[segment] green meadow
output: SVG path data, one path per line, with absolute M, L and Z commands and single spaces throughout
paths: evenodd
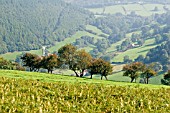
M 133 11 L 137 12 L 135 13 L 142 16 L 151 16 L 151 15 L 156 13 L 161 14 L 166 12 L 163 8 L 164 5 L 160 4 L 142 4 L 144 5 L 138 4 L 128 4 L 126 5 L 120 5 L 108 6 L 100 8 L 89 8 L 88 10 L 96 14 L 102 15 L 103 13 L 106 14 L 114 14 L 116 13 L 129 14 Z M 153 11 L 155 7 L 158 7 L 158 11 Z M 167 8 L 170 8 L 170 5 L 166 5 Z M 126 11 L 123 10 L 125 9 Z

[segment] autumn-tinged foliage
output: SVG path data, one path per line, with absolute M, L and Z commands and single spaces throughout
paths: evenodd
M 70 113 L 112 113 L 148 113 L 153 112 L 162 113 L 166 113 L 170 112 L 170 90 L 165 88 L 157 89 L 151 89 L 135 87 L 120 86 L 106 85 L 100 84 L 80 83 L 58 82 L 52 83 L 42 82 L 34 80 L 13 79 L 9 78 L 0 77 L 0 110 L 2 113 L 9 112 L 26 112 L 31 113 L 35 112 L 44 113 L 52 112 L 57 113 L 61 112 Z
M 144 80 L 144 83 L 148 84 L 149 82 L 149 78 L 150 78 L 156 75 L 158 73 L 156 73 L 154 69 L 153 71 L 153 65 L 151 64 L 147 66 L 145 64 L 143 71 L 141 75 Z
M 58 50 L 59 60 L 59 61 L 63 63 L 60 64 L 65 64 L 69 66 L 70 69 L 74 71 L 77 77 L 82 77 L 84 73 L 85 70 L 88 69 L 91 75 L 91 79 L 93 74 L 101 74 L 101 77 L 105 76 L 105 77 L 110 74 L 111 74 L 112 70 L 112 67 L 110 63 L 105 61 L 101 59 L 93 59 L 91 55 L 84 50 L 76 50 L 78 49 L 74 46 L 70 44 L 68 44 L 62 47 Z M 80 74 L 77 73 L 80 72 Z
M 140 72 L 143 71 L 144 67 L 144 64 L 140 62 L 136 62 L 134 63 L 128 64 L 123 67 L 123 71 L 125 71 L 123 75 L 124 76 L 129 76 L 131 79 L 131 81 L 132 83 L 135 79 L 136 81 L 136 79 L 139 75 Z
M 90 70 L 91 76 L 94 74 L 101 74 L 101 80 L 103 76 L 107 77 L 106 76 L 112 73 L 112 68 L 113 68 L 110 63 L 105 61 L 101 59 L 93 59 L 91 55 L 84 50 L 76 50 L 78 49 L 74 46 L 70 44 L 67 44 L 59 49 L 58 52 L 58 56 L 54 54 L 49 55 L 45 56 L 39 56 L 34 54 L 28 53 L 24 54 L 21 58 L 23 62 L 24 66 L 26 66 L 30 68 L 30 71 L 39 71 L 40 68 L 43 68 L 48 70 L 48 73 L 53 71 L 55 68 L 59 68 L 63 66 L 68 66 L 70 70 L 74 71 L 77 77 L 83 77 L 86 70 Z M 95 69 L 92 69 L 93 68 Z
M 61 64 L 62 65 L 63 64 L 68 65 L 70 69 L 74 68 L 75 61 L 74 63 L 75 60 L 74 60 L 76 53 L 77 48 L 74 46 L 70 44 L 68 44 L 62 47 L 58 50 L 59 61 Z
M 48 70 L 48 74 L 50 71 L 52 74 L 52 72 L 56 67 L 57 69 L 58 63 L 58 59 L 57 55 L 53 54 L 43 57 L 42 61 L 41 62 L 42 67 L 41 65 L 41 67 Z
M 76 52 L 75 61 L 76 59 L 76 68 L 79 72 L 80 70 L 80 77 L 82 77 L 84 73 L 85 70 L 88 69 L 91 64 L 92 56 L 84 50 L 80 50 Z
M 153 64 L 147 65 L 146 65 L 141 62 L 133 62 L 135 63 L 128 64 L 123 67 L 123 71 L 125 71 L 123 75 L 124 76 L 129 76 L 131 78 L 131 82 L 133 82 L 134 79 L 136 83 L 136 77 L 137 79 L 140 75 L 144 80 L 144 83 L 148 84 L 149 82 L 149 78 L 150 78 L 156 75 L 156 73 L 154 69 L 153 70 L 154 65 Z
M 107 75 L 111 74 L 113 70 L 113 66 L 108 62 L 103 60 L 104 59 L 93 59 L 91 63 L 91 66 L 89 67 L 89 71 L 91 75 L 91 79 L 92 77 L 92 75 L 95 74 L 101 74 L 101 80 L 103 76 L 107 79 Z

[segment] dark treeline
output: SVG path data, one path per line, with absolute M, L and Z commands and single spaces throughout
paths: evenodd
M 1 0 L 0 3 L 0 43 L 1 47 L 0 49 L 0 53 L 3 53 L 17 51 L 23 51 L 28 50 L 37 49 L 41 48 L 42 45 L 51 45 L 55 44 L 55 41 L 60 41 L 65 40 L 63 39 L 72 35 L 77 31 L 82 29 L 85 24 L 87 24 L 91 17 L 92 19 L 93 17 L 89 12 L 75 6 L 67 4 L 60 0 L 47 0 L 49 1 L 43 0 L 8 0 L 10 1 L 5 0 Z

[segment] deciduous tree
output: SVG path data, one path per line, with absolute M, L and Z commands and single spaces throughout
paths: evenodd
M 40 64 L 41 60 L 39 56 L 35 54 L 27 53 L 25 54 L 21 57 L 21 58 L 24 65 L 25 66 L 29 67 L 30 69 L 30 71 L 39 71 L 39 68 L 42 66 Z
M 53 69 L 57 67 L 58 66 L 58 62 L 57 57 L 58 59 L 57 55 L 53 54 L 43 57 L 42 62 L 41 60 L 41 64 L 43 68 L 48 70 L 48 74 L 49 73 L 51 72 L 52 74 Z
M 143 78 L 145 83 L 148 84 L 149 82 L 149 78 L 150 78 L 156 75 L 156 73 L 153 68 L 154 68 L 154 64 L 151 64 L 147 66 L 144 66 L 142 74 L 141 74 Z
M 104 61 L 105 60 L 98 58 L 100 59 L 93 59 L 91 63 L 91 66 L 89 68 L 89 73 L 91 74 L 91 78 L 92 80 L 92 75 L 95 74 L 101 74 L 101 80 L 103 77 L 103 75 L 106 79 L 107 81 L 107 76 L 112 73 L 113 66 L 108 62 Z
M 84 71 L 89 68 L 89 67 L 91 64 L 92 56 L 84 50 L 80 50 L 76 52 L 76 56 L 75 57 L 77 70 L 81 71 L 80 72 L 80 76 L 81 78 L 84 74 Z
M 144 64 L 140 62 L 136 62 L 134 63 L 128 64 L 123 67 L 123 71 L 125 71 L 123 75 L 124 76 L 129 76 L 131 78 L 131 82 L 133 82 L 135 80 L 136 83 L 136 78 L 138 78 L 140 74 L 138 73 L 142 72 L 144 68 Z
M 68 44 L 62 47 L 58 50 L 58 57 L 60 58 L 58 58 L 60 66 L 64 64 L 64 65 L 68 65 L 69 67 L 69 69 L 74 70 L 72 71 L 76 72 L 76 62 L 77 63 L 75 58 L 76 54 L 77 48 L 71 44 Z M 79 75 L 76 73 L 77 78 Z
M 165 74 L 163 79 L 161 79 L 161 83 L 165 85 L 170 85 L 170 69 L 167 74 Z

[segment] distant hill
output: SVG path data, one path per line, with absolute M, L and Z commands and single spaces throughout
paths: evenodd
M 9 1 L 5 0 L 1 0 L 0 3 L 0 46 L 1 44 L 0 54 L 3 53 L 17 51 L 23 51 L 35 49 L 39 49 L 42 45 L 51 45 L 56 41 L 61 41 L 65 38 L 72 35 L 73 34 L 77 31 L 83 28 L 83 27 L 88 21 L 91 17 L 89 16 L 91 16 L 89 12 L 59 0 L 11 0 Z

